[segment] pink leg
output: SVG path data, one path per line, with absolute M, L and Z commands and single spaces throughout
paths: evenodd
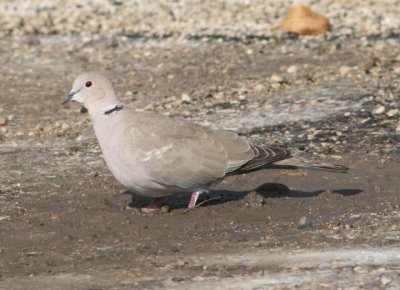
M 189 209 L 191 209 L 195 207 L 196 205 L 197 200 L 199 196 L 202 192 L 203 191 L 195 191 L 197 192 L 193 192 L 190 199 L 188 206 Z
M 141 212 L 147 213 L 155 211 L 160 209 L 162 206 L 164 202 L 167 198 L 168 197 L 159 197 L 157 198 L 156 198 L 149 204 L 145 207 L 141 208 Z

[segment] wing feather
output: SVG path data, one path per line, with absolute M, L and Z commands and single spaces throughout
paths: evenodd
M 194 188 L 211 183 L 225 175 L 228 162 L 227 155 L 222 146 L 212 138 L 211 130 L 205 128 L 199 125 L 170 119 L 163 119 L 164 127 L 167 121 L 168 130 L 161 130 L 153 128 L 145 131 L 143 127 L 135 126 L 131 128 L 130 134 L 133 139 L 136 157 L 152 179 L 161 184 L 177 186 L 184 188 Z
M 134 164 L 141 167 L 155 182 L 165 185 L 178 186 L 184 188 L 197 188 L 211 183 L 229 174 L 237 174 L 255 170 L 267 164 L 286 158 L 291 153 L 284 149 L 273 147 L 254 145 L 234 132 L 226 131 L 214 131 L 196 124 L 173 119 L 150 113 L 136 113 L 131 124 L 124 133 L 132 141 L 120 146 L 130 146 L 130 148 L 124 148 L 124 152 L 132 152 L 127 158 L 135 159 Z
M 236 170 L 230 174 L 241 174 L 261 169 L 275 162 L 286 159 L 291 157 L 291 154 L 289 150 L 284 148 L 265 145 L 250 144 L 251 147 L 254 153 L 254 158 L 240 167 Z

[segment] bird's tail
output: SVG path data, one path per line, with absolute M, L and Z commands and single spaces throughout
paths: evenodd
M 297 157 L 294 157 L 287 159 L 276 162 L 272 165 L 273 167 L 283 169 L 299 169 L 304 168 L 302 169 L 321 170 L 335 172 L 346 173 L 349 171 L 349 167 L 343 165 L 327 163 L 323 162 L 316 162 L 309 160 Z
M 345 173 L 349 171 L 348 167 L 342 165 L 325 163 L 323 162 L 316 162 L 292 155 L 289 150 L 279 147 L 264 145 L 260 145 L 250 144 L 255 156 L 254 158 L 235 170 L 229 173 L 231 175 L 241 174 L 268 168 L 281 169 L 301 169 L 301 168 Z

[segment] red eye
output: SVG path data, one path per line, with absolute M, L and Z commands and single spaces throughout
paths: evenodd
M 85 84 L 86 87 L 91 87 L 92 86 L 92 82 L 91 81 L 87 81 Z

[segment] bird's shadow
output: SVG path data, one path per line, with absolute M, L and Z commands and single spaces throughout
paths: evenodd
M 197 206 L 208 206 L 222 204 L 232 201 L 238 201 L 243 199 L 252 192 L 265 198 L 276 198 L 291 197 L 300 198 L 315 197 L 322 193 L 338 194 L 344 196 L 350 196 L 357 195 L 363 191 L 360 189 L 342 189 L 324 190 L 308 191 L 294 190 L 289 188 L 285 185 L 280 183 L 266 183 L 256 188 L 251 190 L 238 191 L 220 190 L 210 190 L 209 192 L 205 192 L 200 195 L 197 202 Z M 180 195 L 172 196 L 166 200 L 166 205 L 173 209 L 182 209 L 187 207 L 190 197 L 188 194 L 182 194 Z M 131 207 L 144 207 L 153 199 L 140 196 L 130 191 L 126 191 L 122 194 L 132 196 L 132 200 L 130 204 Z

